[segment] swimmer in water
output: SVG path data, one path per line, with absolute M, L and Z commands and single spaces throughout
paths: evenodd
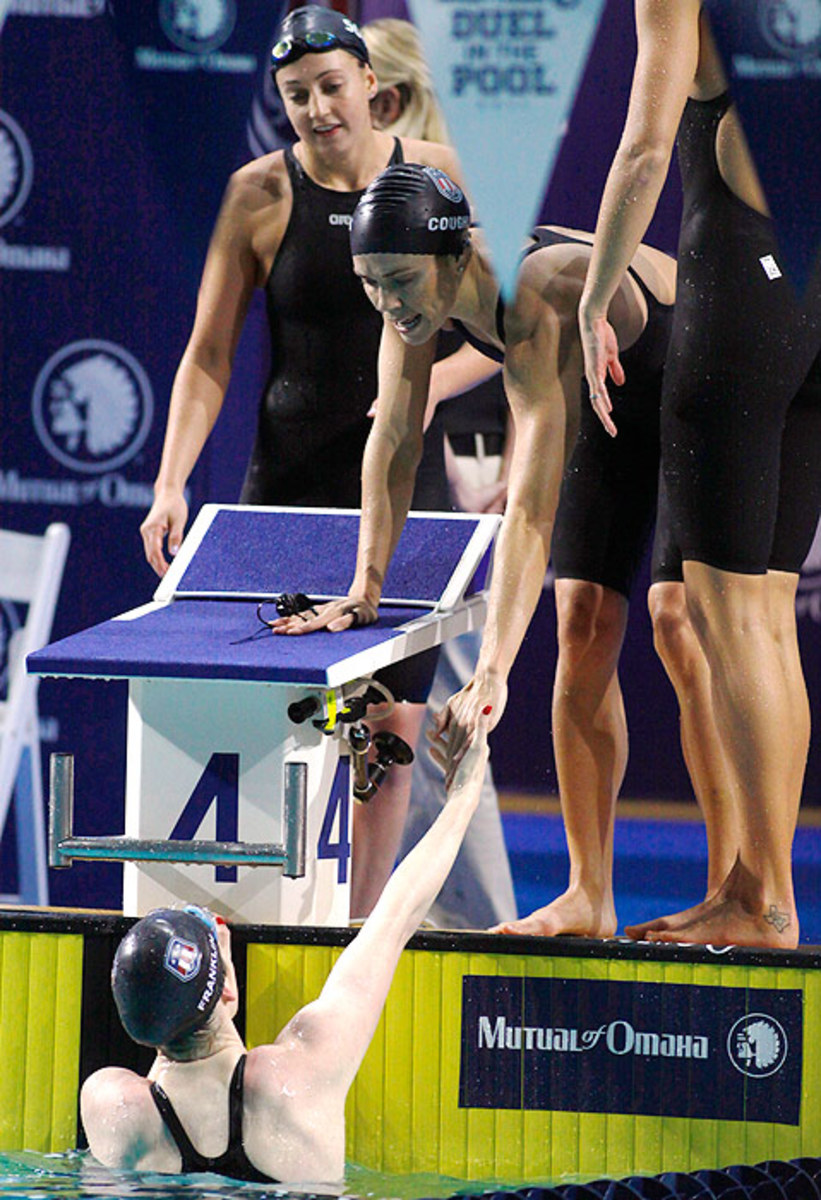
M 228 926 L 203 909 L 157 910 L 135 924 L 118 947 L 112 972 L 112 988 L 123 1026 L 134 1041 L 157 1048 L 156 1058 L 147 1077 L 120 1067 L 105 1067 L 87 1078 L 81 1091 L 81 1114 L 92 1155 L 106 1166 L 171 1174 L 210 1171 L 247 1182 L 326 1183 L 339 1182 L 344 1172 L 346 1096 L 378 1024 L 402 949 L 421 923 L 449 872 L 479 798 L 487 760 L 487 718 L 449 789 L 448 801 L 430 829 L 394 873 L 365 924 L 337 960 L 317 999 L 303 1007 L 286 1025 L 273 1043 L 247 1050 L 234 1024 L 239 1001 Z

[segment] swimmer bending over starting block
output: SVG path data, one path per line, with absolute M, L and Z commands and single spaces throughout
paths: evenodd
M 147 1078 L 123 1068 L 106 1067 L 89 1076 L 81 1090 L 81 1114 L 92 1154 L 105 1166 L 173 1174 L 210 1171 L 249 1182 L 338 1183 L 344 1172 L 346 1096 L 378 1024 L 401 952 L 431 905 L 450 870 L 478 801 L 488 756 L 486 721 L 449 788 L 447 803 L 430 829 L 391 877 L 370 917 L 336 962 L 318 998 L 296 1013 L 272 1043 L 247 1051 L 233 1022 L 239 1004 L 228 926 L 200 908 L 156 910 L 135 924 L 120 944 L 113 963 L 112 988 L 123 1025 L 135 1042 L 157 1047 L 157 1056 Z
M 503 363 L 505 389 L 516 429 L 507 505 L 498 543 L 482 647 L 474 676 L 439 714 L 432 751 L 450 780 L 475 735 L 481 713 L 490 712 L 490 729 L 499 722 L 507 700 L 507 678 L 541 594 L 566 458 L 577 436 L 583 363 L 576 314 L 591 251 L 592 235 L 553 227 L 537 228 L 523 254 L 515 299 L 506 306 L 478 231 L 470 229 L 470 207 L 460 188 L 441 170 L 407 162 L 387 168 L 367 187 L 355 210 L 350 231 L 354 268 L 374 306 L 383 314 L 376 416 L 363 461 L 362 515 L 355 575 L 346 598 L 325 604 L 311 621 L 285 617 L 273 623 L 274 633 L 303 634 L 325 627 L 335 632 L 376 620 L 383 579 L 406 518 L 422 444 L 422 429 L 437 332 L 449 319 L 477 349 Z M 650 322 L 642 289 L 653 294 L 655 307 L 663 307 L 671 263 L 665 254 L 642 245 L 614 295 L 609 314 L 623 346 L 636 345 Z

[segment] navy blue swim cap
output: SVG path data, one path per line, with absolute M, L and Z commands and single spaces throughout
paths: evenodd
M 208 915 L 173 909 L 156 909 L 136 923 L 123 939 L 117 950 L 112 969 L 112 989 L 122 1024 L 129 1035 L 136 1042 L 154 1047 L 166 1045 L 203 1024 L 211 1014 L 222 993 L 225 975 L 215 930 L 208 922 Z
M 371 64 L 367 47 L 357 23 L 332 9 L 326 9 L 316 3 L 293 10 L 282 23 L 278 38 L 271 51 L 271 72 L 274 76 L 280 68 L 310 53 L 321 53 L 336 49 L 346 50 L 365 64 Z
M 352 254 L 387 253 L 403 253 L 459 256 L 469 243 L 470 207 L 460 187 L 441 169 L 412 163 L 391 165 L 373 180 L 365 190 L 354 211 L 350 233 Z

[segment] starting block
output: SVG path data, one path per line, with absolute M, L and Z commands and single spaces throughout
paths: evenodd
M 348 923 L 352 758 L 344 717 L 374 672 L 483 625 L 492 543 L 501 518 L 458 514 L 410 514 L 387 575 L 377 623 L 339 633 L 321 632 L 301 637 L 275 636 L 258 620 L 257 605 L 299 591 L 318 601 L 345 596 L 354 571 L 359 525 L 358 511 L 207 505 L 202 509 L 151 602 L 29 655 L 28 671 L 41 676 L 129 680 L 124 837 L 77 838 L 72 835 L 72 770 L 64 755 L 52 763 L 50 863 L 67 867 L 74 858 L 124 859 L 123 912 L 138 917 L 154 907 L 194 901 L 235 920 L 264 924 L 344 925 Z

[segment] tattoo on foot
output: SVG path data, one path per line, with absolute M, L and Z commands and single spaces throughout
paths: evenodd
M 790 919 L 788 914 L 778 910 L 776 905 L 772 904 L 769 909 L 764 915 L 764 921 L 771 925 L 781 934 L 790 923 Z

